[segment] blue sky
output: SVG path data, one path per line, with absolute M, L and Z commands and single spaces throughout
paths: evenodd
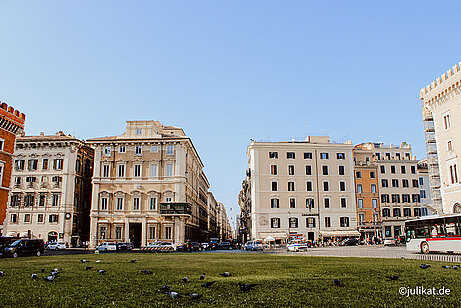
M 420 89 L 461 60 L 459 38 L 461 2 L 456 1 L 128 1 L 15 1 L 1 0 L 0 8 L 0 99 L 27 114 L 26 132 L 30 135 L 63 131 L 84 139 L 123 133 L 126 120 L 158 120 L 165 124 L 182 127 L 192 139 L 205 165 L 205 170 L 216 198 L 224 203 L 232 217 L 238 212 L 237 196 L 247 167 L 246 148 L 250 139 L 301 139 L 308 135 L 328 134 L 332 140 L 344 142 L 349 139 L 356 143 L 371 141 L 399 144 L 403 141 L 410 143 L 418 159 L 425 156 L 419 98 Z

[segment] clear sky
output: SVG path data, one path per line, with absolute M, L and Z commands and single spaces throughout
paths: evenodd
M 419 97 L 420 89 L 460 61 L 461 1 L 82 1 L 30 1 L 0 0 L 0 99 L 27 114 L 26 133 L 30 135 L 63 131 L 84 139 L 123 134 L 126 120 L 158 120 L 165 124 L 182 127 L 192 139 L 202 159 L 215 197 L 225 204 L 234 221 L 238 208 L 237 198 L 247 165 L 246 149 L 250 138 L 275 140 L 302 139 L 307 135 L 328 134 L 332 140 L 343 142 L 350 139 L 354 143 L 372 141 L 399 144 L 403 141 L 409 142 L 418 158 L 425 157 Z

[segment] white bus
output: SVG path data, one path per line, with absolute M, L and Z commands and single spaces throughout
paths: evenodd
M 426 254 L 430 252 L 440 252 L 461 253 L 461 214 L 449 214 L 451 215 L 435 216 L 431 216 L 405 221 L 406 239 L 406 246 L 408 251 L 416 251 Z

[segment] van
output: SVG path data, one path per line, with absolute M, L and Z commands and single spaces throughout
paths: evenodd
M 44 253 L 45 245 L 43 239 L 19 239 L 12 242 L 5 246 L 2 252 L 3 256 L 8 257 L 13 257 L 15 258 L 19 256 L 40 256 Z

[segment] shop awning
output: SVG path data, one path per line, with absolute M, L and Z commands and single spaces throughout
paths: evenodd
M 285 233 L 260 233 L 260 237 L 263 239 L 269 237 L 269 236 L 275 239 L 285 239 L 287 238 L 287 234 Z
M 361 235 L 360 232 L 351 230 L 349 231 L 322 231 L 320 232 L 321 236 L 326 237 L 357 237 Z

